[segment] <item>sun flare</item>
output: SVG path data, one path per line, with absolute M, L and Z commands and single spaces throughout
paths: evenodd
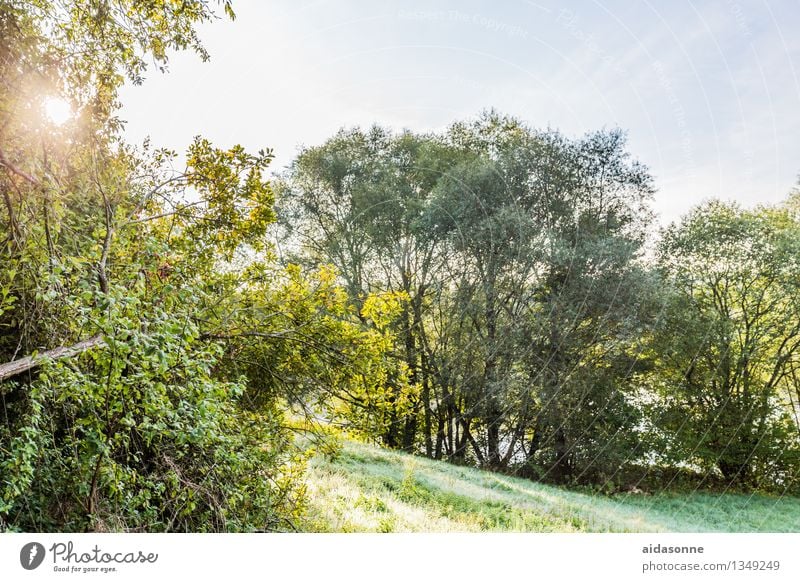
M 44 109 L 47 119 L 52 123 L 56 125 L 62 125 L 73 117 L 73 111 L 71 106 L 66 100 L 56 97 L 49 97 L 44 102 Z

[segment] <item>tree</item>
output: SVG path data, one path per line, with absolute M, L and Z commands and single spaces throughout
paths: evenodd
M 652 320 L 652 282 L 641 256 L 653 215 L 648 206 L 654 190 L 647 170 L 626 153 L 624 135 L 619 131 L 595 132 L 572 144 L 556 136 L 548 137 L 549 154 L 537 156 L 542 220 L 544 227 L 541 274 L 528 313 L 530 324 L 527 364 L 537 389 L 538 407 L 528 442 L 528 463 L 545 467 L 543 475 L 561 481 L 576 479 L 603 480 L 598 473 L 609 476 L 648 451 L 633 447 L 642 412 L 633 403 L 633 377 L 644 365 L 637 342 Z
M 221 345 L 204 341 L 196 315 L 210 304 L 204 275 L 221 254 L 204 242 L 223 232 L 232 246 L 257 239 L 271 219 L 269 189 L 260 177 L 269 156 L 247 156 L 240 148 L 222 152 L 200 140 L 192 147 L 186 171 L 170 176 L 168 152 L 137 152 L 120 142 L 116 92 L 125 78 L 139 83 L 148 58 L 163 68 L 169 50 L 191 48 L 206 57 L 193 28 L 214 15 L 206 2 L 75 2 L 67 4 L 42 1 L 0 3 L 2 86 L 0 90 L 0 189 L 4 201 L 0 321 L 0 357 L 9 373 L 0 385 L 4 421 L 0 429 L 0 518 L 11 528 L 37 530 L 211 530 L 279 527 L 289 517 L 296 489 L 279 478 L 288 452 L 279 437 L 278 417 L 242 415 L 236 402 L 244 387 L 239 379 L 216 376 Z M 59 126 L 45 115 L 47 100 L 66 100 L 76 114 Z M 175 195 L 191 185 L 201 199 L 191 207 L 175 207 Z M 262 210 L 243 214 L 229 210 L 253 204 Z M 274 501 L 281 490 L 286 501 Z
M 402 340 L 399 348 L 407 382 L 396 383 L 386 402 L 391 419 L 380 438 L 389 446 L 414 450 L 419 426 L 423 427 L 425 451 L 432 455 L 431 371 L 424 351 L 426 301 L 443 258 L 435 236 L 427 229 L 423 219 L 432 189 L 441 174 L 446 159 L 445 150 L 436 138 L 404 132 L 396 136 L 375 126 L 368 133 L 358 130 L 342 131 L 321 146 L 304 150 L 293 164 L 291 176 L 280 188 L 283 223 L 298 243 L 307 262 L 333 264 L 342 278 L 351 300 L 359 311 L 371 292 L 389 292 L 405 298 L 393 328 Z
M 463 395 L 463 408 L 456 415 L 464 441 L 455 450 L 463 454 L 463 444 L 469 441 L 478 460 L 491 468 L 500 468 L 509 461 L 505 451 L 501 451 L 502 432 L 512 409 L 510 402 L 520 387 L 518 374 L 513 374 L 518 359 L 514 342 L 530 291 L 528 283 L 537 273 L 538 262 L 536 200 L 527 190 L 530 167 L 525 164 L 534 138 L 516 121 L 490 114 L 472 125 L 457 124 L 449 130 L 448 139 L 460 156 L 437 183 L 427 219 L 433 231 L 438 231 L 446 242 L 448 284 L 454 294 L 447 315 L 456 322 L 452 330 L 459 339 L 455 350 L 462 353 L 442 364 L 451 380 L 458 379 L 458 385 L 450 387 Z M 473 437 L 473 420 L 485 434 L 484 445 Z
M 696 208 L 682 221 L 666 230 L 659 248 L 659 266 L 672 287 L 659 335 L 659 388 L 665 399 L 660 427 L 673 436 L 669 439 L 674 457 L 690 460 L 707 470 L 717 471 L 726 482 L 746 485 L 789 484 L 798 478 L 798 436 L 794 419 L 797 410 L 787 398 L 789 388 L 796 385 L 795 371 L 800 350 L 800 316 L 797 285 L 800 272 L 800 228 L 789 207 L 744 210 L 735 205 L 714 201 Z

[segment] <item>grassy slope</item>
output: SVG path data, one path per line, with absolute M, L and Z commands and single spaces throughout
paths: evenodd
M 598 496 L 570 491 L 525 480 L 411 456 L 348 441 L 336 461 L 318 457 L 313 460 L 308 477 L 311 511 L 306 527 L 310 531 L 406 532 L 477 531 L 594 532 L 709 531 L 735 532 L 743 531 L 800 532 L 800 498 L 713 493 Z

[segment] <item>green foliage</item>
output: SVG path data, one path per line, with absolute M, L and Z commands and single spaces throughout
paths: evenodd
M 392 341 L 388 327 L 398 310 L 399 298 L 390 294 L 368 298 L 363 316 L 373 323 L 366 327 L 327 267 L 315 273 L 274 266 L 265 238 L 274 219 L 273 192 L 264 175 L 272 153 L 249 154 L 240 146 L 220 149 L 199 136 L 188 149 L 185 169 L 176 170 L 176 152 L 122 145 L 118 132 L 116 92 L 125 77 L 140 82 L 148 59 L 163 69 L 169 50 L 189 48 L 205 55 L 193 28 L 214 16 L 208 2 L 72 2 L 64 5 L 42 1 L 24 7 L 15 2 L 0 2 L 0 62 L 4 83 L 0 93 L 0 188 L 2 198 L 0 261 L 0 366 L 29 356 L 28 367 L 0 380 L 0 523 L 17 531 L 255 531 L 293 528 L 305 505 L 301 477 L 307 455 L 295 447 L 286 414 L 290 408 L 307 416 L 302 430 L 313 439 L 325 439 L 313 416 L 342 394 L 366 410 L 353 420 L 355 425 L 381 422 L 384 384 L 391 373 L 398 387 L 404 378 L 385 354 Z M 68 97 L 77 115 L 59 128 L 45 118 L 42 105 L 47 97 Z
M 248 154 L 240 145 L 226 151 L 213 147 L 208 140 L 198 137 L 187 151 L 187 171 L 186 185 L 198 192 L 204 203 L 199 219 L 192 215 L 191 236 L 192 242 L 203 242 L 210 247 L 207 252 L 213 257 L 214 252 L 222 252 L 228 257 L 244 242 L 250 243 L 256 250 L 264 250 L 264 237 L 268 225 L 274 221 L 275 216 L 272 208 L 274 196 L 268 183 L 263 180 L 263 173 L 272 158 L 271 152 L 262 151 L 255 155 Z
M 410 390 L 388 391 L 386 402 L 397 405 L 375 436 L 389 446 L 499 468 L 514 466 L 555 479 L 593 478 L 598 471 L 612 472 L 626 461 L 641 414 L 629 401 L 629 379 L 636 370 L 636 336 L 647 323 L 651 281 L 639 261 L 650 217 L 647 203 L 653 191 L 645 169 L 629 159 L 621 132 L 599 132 L 571 142 L 556 132 L 538 132 L 513 119 L 490 112 L 472 123 L 456 123 L 443 135 L 392 134 L 384 129 L 342 131 L 322 145 L 302 152 L 282 188 L 280 215 L 289 241 L 301 250 L 299 261 L 336 264 L 352 301 L 359 305 L 373 291 L 401 293 L 408 299 L 393 325 L 396 341 L 392 353 L 405 367 Z
M 800 452 L 796 405 L 797 377 L 795 372 L 800 354 L 800 304 L 798 300 L 798 275 L 800 271 L 800 225 L 786 208 L 759 208 L 751 211 L 713 201 L 694 210 L 681 224 L 670 227 L 662 238 L 658 263 L 671 284 L 665 318 L 655 339 L 661 356 L 657 370 L 659 391 L 665 397 L 658 424 L 670 434 L 667 451 L 675 458 L 687 459 L 721 473 L 726 480 L 763 487 L 794 488 L 800 475 Z
M 237 318 L 208 321 L 208 335 L 226 341 L 226 365 L 220 372 L 233 377 L 243 376 L 248 379 L 244 399 L 248 406 L 257 408 L 279 399 L 299 414 L 322 418 L 334 423 L 347 422 L 355 434 L 373 434 L 384 429 L 392 414 L 406 406 L 404 399 L 414 390 L 408 385 L 402 365 L 387 355 L 395 340 L 389 326 L 400 309 L 402 297 L 391 293 L 372 295 L 365 299 L 360 314 L 348 301 L 347 295 L 337 283 L 335 272 L 329 267 L 322 267 L 315 272 L 304 272 L 295 264 L 282 269 L 256 263 L 247 268 L 241 276 L 229 274 L 215 284 L 215 293 L 233 298 Z M 368 327 L 363 324 L 362 318 L 372 322 Z
M 188 146 L 182 170 L 177 152 L 123 143 L 116 94 L 124 81 L 142 82 L 148 62 L 164 71 L 171 51 L 189 49 L 207 59 L 195 27 L 216 18 L 212 1 L 0 1 L 0 418 L 0 523 L 18 531 L 250 531 L 294 528 L 305 509 L 304 466 L 315 450 L 344 461 L 335 429 L 405 451 L 611 492 L 636 473 L 646 484 L 655 472 L 694 483 L 785 491 L 797 487 L 800 465 L 800 209 L 797 192 L 782 206 L 747 210 L 714 201 L 663 232 L 655 261 L 646 260 L 653 188 L 647 169 L 631 158 L 619 130 L 594 132 L 576 140 L 491 112 L 433 135 L 379 129 L 341 131 L 321 146 L 305 149 L 275 188 L 265 177 L 273 153 L 218 146 L 199 136 Z M 392 511 L 399 504 L 420 506 L 476 529 L 587 529 L 587 511 L 545 516 L 512 508 L 500 493 L 485 505 L 430 485 L 435 476 L 412 465 L 398 481 L 393 474 L 380 477 L 390 499 L 371 489 L 354 503 L 365 511 L 382 514 L 375 530 L 395 531 L 408 525 Z M 44 110 L 49 99 L 66 99 L 75 114 L 59 126 Z M 292 260 L 277 264 L 268 237 L 281 237 Z M 517 492 L 520 483 L 496 477 L 492 491 Z M 233 19 L 229 1 L 215 3 Z M 295 440 L 312 447 L 300 453 Z
M 67 530 L 76 531 L 229 531 L 285 527 L 300 493 L 294 483 L 279 483 L 280 466 L 290 460 L 287 442 L 279 437 L 280 413 L 242 414 L 236 404 L 245 387 L 241 383 L 216 381 L 211 375 L 221 353 L 220 346 L 198 343 L 199 329 L 174 306 L 192 304 L 187 298 L 177 298 L 169 310 L 143 308 L 140 298 L 121 293 L 112 299 L 104 317 L 113 328 L 106 337 L 107 347 L 85 354 L 80 361 L 56 362 L 46 367 L 29 387 L 29 415 L 17 415 L 15 406 L 6 411 L 19 422 L 10 428 L 18 435 L 11 440 L 11 455 L 3 459 L 3 475 L 28 475 L 27 480 L 16 477 L 4 484 L 2 512 L 15 529 L 39 531 Z
M 345 422 L 389 446 L 558 482 L 617 486 L 622 476 L 644 465 L 661 472 L 655 462 L 700 471 L 709 486 L 720 478 L 737 487 L 780 488 L 795 487 L 798 419 L 797 311 L 798 236 L 796 195 L 783 208 L 764 208 L 748 213 L 718 203 L 699 209 L 682 224 L 664 232 L 655 262 L 644 256 L 652 222 L 650 202 L 654 189 L 647 169 L 629 156 L 622 131 L 600 131 L 572 141 L 555 131 L 537 131 L 491 110 L 473 121 L 456 123 L 442 134 L 393 133 L 380 128 L 343 130 L 322 145 L 302 151 L 282 185 L 279 213 L 287 243 L 301 263 L 335 265 L 354 305 L 376 292 L 402 293 L 407 299 L 392 325 L 394 344 L 390 350 L 407 388 L 394 388 L 392 376 L 370 392 L 387 419 L 372 425 L 345 415 Z

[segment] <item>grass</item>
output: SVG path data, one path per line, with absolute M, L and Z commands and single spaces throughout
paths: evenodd
M 318 456 L 312 460 L 307 479 L 311 507 L 304 529 L 321 532 L 477 532 L 488 531 L 545 532 L 800 532 L 800 499 L 756 494 L 683 493 L 596 495 L 567 490 L 526 480 L 413 456 L 348 441 L 335 459 Z

